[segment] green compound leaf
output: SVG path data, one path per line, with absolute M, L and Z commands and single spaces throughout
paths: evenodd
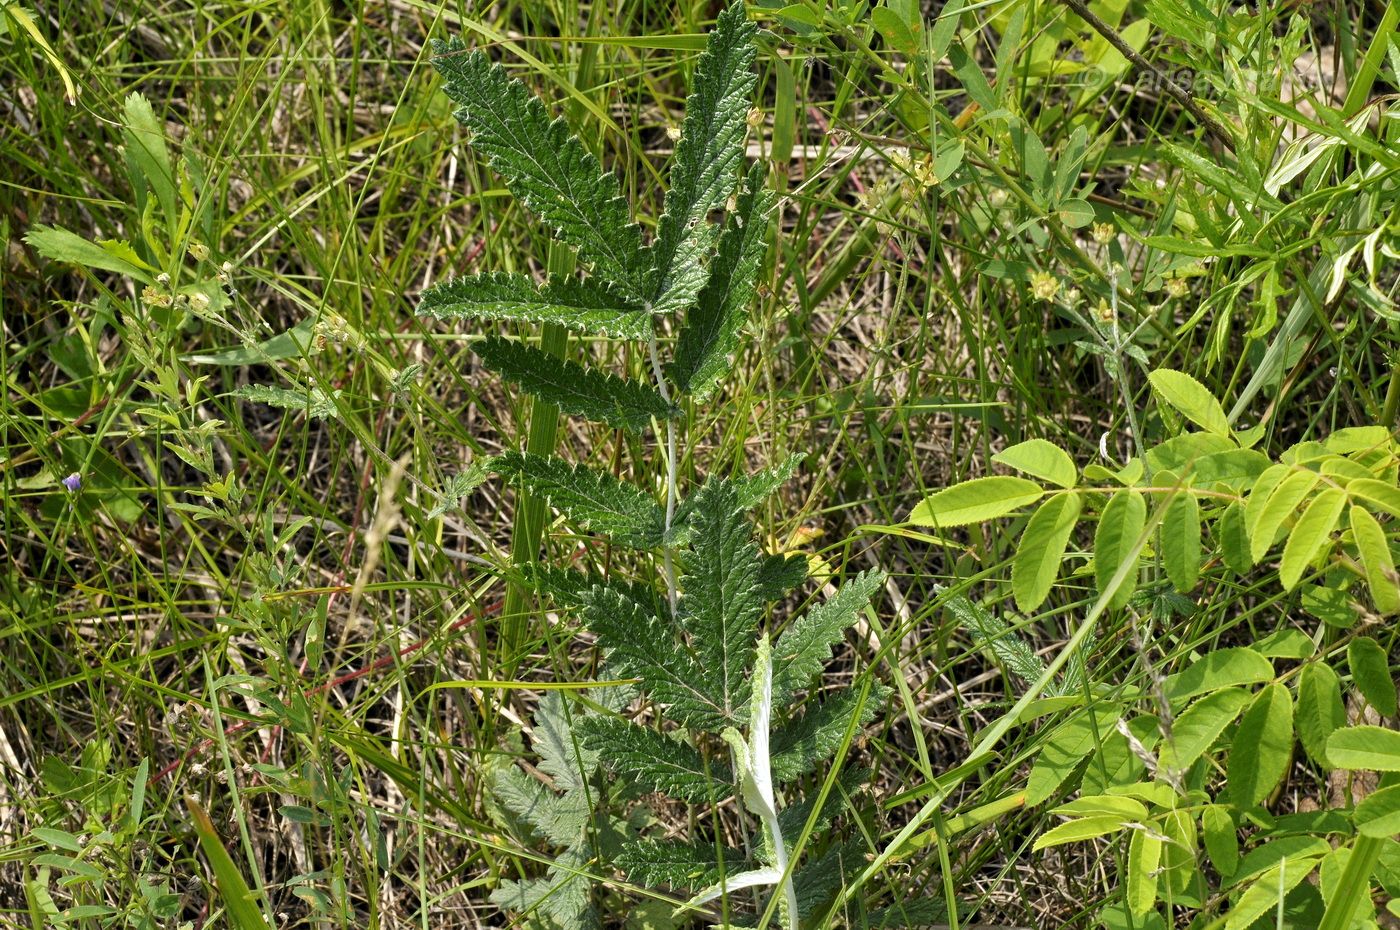
M 1177 591 L 1184 594 L 1194 589 L 1199 577 L 1202 554 L 1202 537 L 1199 504 L 1195 495 L 1188 490 L 1182 490 L 1175 494 L 1168 505 L 1163 521 L 1161 533 L 1161 553 L 1168 577 Z
M 1346 505 L 1346 494 L 1341 488 L 1328 488 L 1315 495 L 1289 534 L 1280 563 L 1280 578 L 1285 590 L 1292 590 L 1297 584 L 1307 567 L 1329 542 L 1330 535 L 1337 526 L 1343 509 Z
M 1375 709 L 1384 716 L 1394 716 L 1397 712 L 1397 696 L 1395 679 L 1391 673 L 1388 656 L 1376 640 L 1368 636 L 1361 636 L 1352 640 L 1348 647 L 1348 662 L 1355 686 Z
M 881 571 L 875 570 L 861 573 L 842 584 L 831 599 L 815 607 L 786 629 L 778 638 L 773 648 L 774 667 L 773 700 L 776 706 L 785 706 L 797 690 L 809 685 L 831 657 L 831 650 L 883 586 L 886 577 Z
M 729 482 L 711 481 L 695 493 L 691 524 L 694 534 L 681 583 L 682 595 L 678 608 L 678 621 L 691 640 L 691 646 L 698 659 L 696 672 L 707 693 L 713 695 L 722 716 L 730 724 L 742 724 L 747 717 L 751 686 L 746 673 L 752 662 L 759 621 L 763 607 L 760 590 L 762 560 L 735 489 Z
M 693 747 L 650 728 L 612 717 L 592 716 L 579 721 L 575 727 L 588 749 L 602 757 L 609 769 L 648 791 L 656 791 L 684 801 L 695 803 L 717 802 L 723 799 L 720 786 L 733 778 L 727 766 L 712 765 L 707 769 L 705 761 Z
M 1128 602 L 1136 588 L 1139 572 L 1138 557 L 1134 550 L 1146 524 L 1147 508 L 1143 495 L 1135 490 L 1125 489 L 1116 492 L 1104 507 L 1095 536 L 1094 553 L 1096 584 L 1101 593 L 1106 591 L 1121 565 L 1131 559 L 1133 563 L 1128 573 L 1110 600 L 1111 608 L 1120 608 Z
M 1386 482 L 1369 478 L 1361 478 L 1349 482 L 1346 487 L 1347 492 L 1351 497 L 1367 504 L 1369 510 L 1379 511 L 1395 516 L 1400 516 L 1400 489 L 1392 482 Z
M 624 297 L 639 305 L 645 302 L 649 266 L 638 226 L 633 222 L 614 175 L 603 172 L 596 158 L 572 135 L 562 119 L 551 120 L 542 101 L 481 51 L 467 52 L 464 43 L 455 38 L 446 43 L 435 42 L 433 64 L 444 79 L 444 91 L 458 106 L 455 117 L 472 132 L 471 147 L 487 156 L 492 168 L 504 177 L 512 194 L 549 226 Z
M 1036 438 L 1014 445 L 994 455 L 992 461 L 1067 489 L 1072 489 L 1078 481 L 1078 471 L 1070 455 L 1058 446 L 1044 439 Z
M 966 481 L 938 491 L 916 506 L 907 519 L 913 525 L 946 528 L 977 523 L 1003 516 L 1040 499 L 1045 494 L 1041 486 L 1026 479 L 1010 476 L 991 476 Z
M 1150 373 L 1148 377 L 1153 388 L 1161 398 L 1188 419 L 1210 432 L 1222 436 L 1228 436 L 1230 432 L 1228 419 L 1220 403 L 1205 386 L 1188 374 L 1168 369 L 1159 369 Z
M 1060 824 L 1038 836 L 1033 845 L 1033 851 L 1060 845 L 1088 840 L 1123 830 L 1129 822 L 1119 815 L 1095 815 L 1068 821 Z
M 1342 698 L 1339 678 L 1329 665 L 1318 662 L 1305 665 L 1299 676 L 1295 726 L 1304 750 L 1313 761 L 1327 769 L 1333 768 L 1327 756 L 1327 744 L 1332 734 L 1346 724 L 1346 712 Z
M 1273 683 L 1261 690 L 1245 713 L 1233 742 L 1227 766 L 1227 784 L 1232 802 L 1244 808 L 1252 807 L 1262 802 L 1282 779 L 1290 762 L 1293 743 L 1293 706 L 1291 694 L 1283 684 Z
M 477 343 L 475 349 L 484 365 L 529 393 L 541 398 L 562 411 L 638 433 L 649 427 L 654 419 L 663 421 L 675 413 L 656 390 L 642 383 L 625 379 L 557 357 L 538 348 L 500 337 L 489 336 Z
M 1360 556 L 1373 604 L 1379 614 L 1386 616 L 1400 612 L 1400 585 L 1397 585 L 1395 566 L 1389 544 L 1379 523 L 1372 514 L 1360 506 L 1354 505 L 1349 510 L 1349 521 L 1355 543 Z
M 762 168 L 755 164 L 749 173 L 735 211 L 730 217 L 720 238 L 717 253 L 710 266 L 710 276 L 686 318 L 678 336 L 674 361 L 669 367 L 670 375 L 679 391 L 703 402 L 712 395 L 721 377 L 728 371 L 755 294 L 757 275 L 767 251 L 767 237 L 775 200 L 773 193 L 762 189 Z
M 582 527 L 601 534 L 620 544 L 639 549 L 650 549 L 661 545 L 665 537 L 665 514 L 659 504 L 643 491 L 608 474 L 582 465 L 571 465 L 561 459 L 511 451 L 493 459 L 493 466 L 498 473 L 511 478 L 518 478 L 529 492 L 545 499 Z
M 756 26 L 749 22 L 742 3 L 734 3 L 720 14 L 698 63 L 670 175 L 670 186 L 652 250 L 656 288 L 650 310 L 659 314 L 680 311 L 692 305 L 706 283 L 711 267 L 704 262 L 714 241 L 714 229 L 708 221 L 709 214 L 723 208 L 734 189 L 743 158 L 748 114 L 756 78 L 754 71 Z
M 1235 501 L 1230 504 L 1221 515 L 1217 523 L 1214 535 L 1219 546 L 1222 559 L 1226 566 L 1238 574 L 1244 574 L 1252 568 L 1253 564 L 1250 554 L 1249 540 L 1246 528 L 1244 507 L 1241 502 Z
M 1028 522 L 1012 562 L 1012 586 L 1018 609 L 1027 613 L 1034 611 L 1045 601 L 1058 575 L 1070 537 L 1082 511 L 1082 500 L 1079 494 L 1073 491 L 1052 496 L 1039 506 Z
M 421 315 L 442 319 L 465 319 L 557 324 L 575 332 L 641 340 L 651 336 L 653 321 L 648 313 L 603 287 L 567 277 L 554 277 L 539 287 L 527 275 L 496 272 L 455 278 L 426 289 L 421 296 L 417 312 Z

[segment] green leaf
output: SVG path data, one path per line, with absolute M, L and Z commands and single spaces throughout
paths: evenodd
M 1058 825 L 1038 836 L 1033 845 L 1033 851 L 1074 842 L 1080 842 L 1123 830 L 1127 827 L 1127 822 L 1123 817 L 1116 815 L 1096 815 L 1072 820 Z
M 1204 845 L 1212 863 L 1221 876 L 1227 879 L 1234 874 L 1239 862 L 1238 832 L 1226 805 L 1212 804 L 1204 807 L 1201 813 L 1202 827 Z
M 192 798 L 186 798 L 186 806 L 189 811 L 200 847 L 209 863 L 220 898 L 226 911 L 229 923 L 236 930 L 269 930 L 269 926 L 255 901 L 253 892 L 225 848 L 210 818 L 201 805 Z
M 1078 714 L 1059 726 L 1049 735 L 1034 762 L 1027 781 L 1026 802 L 1027 806 L 1039 804 L 1050 798 L 1099 744 L 1114 732 L 1117 718 L 1088 711 Z
M 990 476 L 971 480 L 940 490 L 916 506 L 907 520 L 917 526 L 929 526 L 945 528 L 977 523 L 997 518 L 1039 500 L 1045 492 L 1038 484 L 1025 479 L 1009 476 Z
M 1122 564 L 1131 559 L 1134 564 L 1110 601 L 1110 607 L 1120 608 L 1127 603 L 1136 588 L 1138 576 L 1138 555 L 1134 550 L 1145 528 L 1147 509 L 1143 495 L 1135 490 L 1126 489 L 1116 492 L 1103 509 L 1094 540 L 1094 560 L 1097 587 L 1101 593 L 1105 591 Z
M 709 213 L 723 208 L 735 186 L 743 158 L 748 114 L 756 78 L 754 71 L 756 26 L 748 20 L 742 2 L 729 5 L 719 16 L 698 63 L 670 173 L 670 186 L 651 250 L 656 284 L 650 309 L 657 314 L 680 311 L 693 304 L 714 267 L 704 262 L 714 241 L 714 231 L 708 220 Z
M 1050 496 L 1032 515 L 1020 540 L 1012 564 L 1012 587 L 1018 609 L 1026 613 L 1033 612 L 1045 601 L 1059 573 L 1065 551 L 1082 509 L 1082 499 L 1078 493 L 1072 491 Z
M 1372 706 L 1383 716 L 1394 716 L 1397 712 L 1396 682 L 1390 670 L 1388 657 L 1384 649 L 1370 636 L 1361 636 L 1352 640 L 1348 646 L 1348 662 L 1355 686 Z
M 1207 694 L 1195 702 L 1173 722 L 1170 736 L 1159 755 L 1160 764 L 1171 771 L 1184 772 L 1213 745 L 1218 737 L 1233 722 L 1250 699 L 1250 693 L 1241 688 L 1232 687 Z
M 806 453 L 794 453 L 775 466 L 767 468 L 748 476 L 728 479 L 730 484 L 734 487 L 740 507 L 746 510 L 757 506 L 765 501 L 795 474 L 799 465 L 806 459 Z
M 1217 523 L 1216 538 L 1224 564 L 1238 574 L 1247 573 L 1253 565 L 1250 553 L 1249 537 L 1246 528 L 1244 507 L 1238 500 L 1230 504 L 1221 515 Z
M 653 321 L 648 313 L 601 286 L 568 277 L 553 277 L 539 287 L 525 274 L 485 273 L 451 279 L 423 291 L 417 310 L 419 314 L 441 319 L 465 319 L 557 324 L 579 333 L 609 335 L 617 338 L 642 340 L 651 336 Z
M 654 419 L 664 421 L 675 413 L 656 390 L 640 382 L 624 379 L 559 358 L 538 348 L 500 337 L 489 336 L 476 343 L 475 350 L 485 366 L 562 411 L 639 433 L 648 428 Z
M 640 306 L 649 295 L 646 287 L 649 265 L 638 227 L 632 220 L 614 175 L 603 172 L 596 158 L 569 131 L 562 118 L 551 121 L 541 100 L 480 51 L 469 52 L 458 38 L 445 43 L 435 41 L 433 64 L 444 79 L 444 91 L 457 105 L 456 118 L 471 131 L 471 147 L 485 155 L 516 198 L 578 251 L 579 256 L 627 299 Z
M 1031 439 L 1012 446 L 994 455 L 992 461 L 1067 489 L 1074 488 L 1078 480 L 1078 471 L 1068 453 L 1056 445 L 1044 439 Z
M 1127 865 L 1126 902 L 1130 912 L 1140 918 L 1153 910 L 1157 900 L 1158 867 L 1162 851 L 1162 840 L 1145 830 L 1140 829 L 1133 832 L 1130 840 Z
M 1378 726 L 1363 725 L 1338 728 L 1327 741 L 1326 755 L 1333 767 L 1345 770 L 1365 770 L 1383 772 L 1400 771 L 1400 732 Z
M 1164 516 L 1161 533 L 1161 552 L 1166 572 L 1177 591 L 1184 594 L 1194 589 L 1198 580 L 1202 553 L 1200 513 L 1198 499 L 1188 488 L 1174 494 Z
M 697 660 L 676 641 L 672 625 L 611 589 L 598 586 L 587 595 L 582 613 L 583 625 L 597 636 L 600 644 L 609 651 L 609 659 L 622 674 L 641 679 L 641 688 L 652 700 L 669 707 L 667 717 L 689 728 L 713 729 L 728 719 L 722 696 L 714 691 L 711 675 L 703 673 Z
M 651 549 L 660 546 L 665 538 L 665 515 L 658 503 L 643 491 L 608 474 L 582 465 L 571 465 L 561 459 L 511 451 L 493 459 L 494 470 L 503 475 L 519 479 L 529 493 L 544 498 L 584 528 L 601 534 L 620 544 L 639 549 Z
M 1167 677 L 1164 684 L 1165 694 L 1170 701 L 1177 702 L 1207 691 L 1271 680 L 1274 676 L 1273 665 L 1257 652 L 1247 647 L 1228 647 L 1210 651 L 1199 659 L 1191 661 L 1184 670 Z
M 88 269 L 111 271 L 148 284 L 152 283 L 154 269 L 139 257 L 126 242 L 110 241 L 101 243 L 89 241 L 65 229 L 35 224 L 26 233 L 23 239 L 43 257 Z
M 335 404 L 335 397 L 326 395 L 319 387 L 312 386 L 307 390 L 294 390 L 268 385 L 251 384 L 242 386 L 235 391 L 233 395 L 245 400 L 287 410 L 300 411 L 315 419 L 338 418 L 338 410 Z
M 1071 198 L 1060 203 L 1057 209 L 1057 215 L 1063 224 L 1071 228 L 1081 228 L 1087 226 L 1095 220 L 1095 213 L 1091 203 L 1081 198 Z
M 556 788 L 567 791 L 583 788 L 586 780 L 599 763 L 595 754 L 581 746 L 576 736 L 574 724 L 586 718 L 583 712 L 575 712 L 572 717 L 561 692 L 552 689 L 543 696 L 532 718 L 531 741 L 532 748 L 540 757 L 538 768 L 552 778 Z
M 1188 419 L 1210 432 L 1222 436 L 1228 436 L 1230 432 L 1228 419 L 1220 403 L 1205 386 L 1188 374 L 1168 369 L 1156 369 L 1147 376 L 1153 388 L 1161 398 Z
M 1376 510 L 1400 517 L 1400 489 L 1392 482 L 1385 482 L 1374 479 L 1365 478 L 1351 481 L 1345 486 L 1348 495 L 1365 503 L 1368 510 Z
M 772 734 L 771 749 L 772 777 L 779 782 L 788 781 L 812 771 L 835 754 L 849 733 L 852 739 L 859 736 L 859 728 L 870 721 L 888 694 L 888 689 L 876 685 L 861 704 L 861 691 L 857 688 L 842 690 L 807 708 L 802 717 L 779 728 Z
M 1400 588 L 1391 551 L 1383 530 L 1375 517 L 1362 507 L 1353 504 L 1349 512 L 1349 521 L 1355 543 L 1360 556 L 1373 604 L 1380 615 L 1387 616 L 1400 612 Z
M 887 6 L 879 6 L 871 11 L 871 23 L 880 34 L 890 48 L 907 56 L 917 55 L 919 49 L 919 41 L 915 33 L 913 25 Z
M 490 785 L 493 796 L 500 805 L 518 818 L 538 835 L 557 845 L 564 846 L 572 845 L 579 840 L 588 822 L 588 799 L 586 793 L 574 791 L 561 795 L 551 791 L 538 780 L 527 775 L 515 765 L 498 765 L 490 772 Z
M 1255 642 L 1253 648 L 1267 658 L 1285 658 L 1302 660 L 1310 657 L 1318 650 L 1311 638 L 1300 630 L 1293 628 L 1283 628 L 1267 634 Z
M 647 791 L 655 791 L 691 803 L 710 803 L 722 800 L 731 792 L 724 785 L 733 778 L 729 768 L 718 764 L 707 767 L 699 753 L 686 743 L 651 729 L 614 717 L 590 716 L 578 721 L 575 727 L 588 749 L 598 754 L 608 769 Z
M 698 662 L 696 672 L 707 693 L 712 694 L 727 724 L 738 725 L 746 721 L 751 687 L 746 673 L 751 664 L 763 604 L 759 593 L 761 560 L 750 526 L 732 484 L 712 480 L 695 493 L 691 524 L 694 533 L 681 582 L 682 595 L 678 608 L 678 622 L 689 637 Z
M 1400 785 L 1393 785 L 1375 792 L 1358 803 L 1353 813 L 1353 820 L 1362 835 L 1377 838 L 1388 839 L 1400 833 Z
M 1251 494 L 1246 507 L 1246 521 L 1251 543 L 1251 559 L 1257 563 L 1272 547 L 1279 530 L 1287 520 L 1295 515 L 1299 506 L 1320 479 L 1318 473 L 1307 470 L 1297 470 L 1278 483 L 1263 505 L 1256 511 L 1250 513 L 1256 497 L 1262 489 L 1262 481 Z
M 1253 925 L 1256 921 L 1276 908 L 1281 894 L 1285 896 L 1302 882 L 1318 866 L 1319 858 L 1308 857 L 1296 859 L 1286 859 L 1280 865 L 1265 872 L 1241 895 L 1229 913 L 1225 925 L 1225 930 L 1243 930 Z
M 1291 695 L 1284 685 L 1274 682 L 1261 690 L 1244 714 L 1232 746 L 1227 766 L 1227 782 L 1231 800 L 1242 807 L 1253 807 L 1262 802 L 1282 779 L 1291 759 L 1293 740 L 1293 708 Z
M 950 599 L 945 606 L 961 628 L 969 634 L 977 646 L 990 650 L 1005 667 L 1029 686 L 1045 673 L 1045 663 L 1013 630 L 983 607 L 960 595 Z
M 1328 741 L 1333 733 L 1346 724 L 1346 712 L 1342 699 L 1339 678 L 1326 663 L 1316 662 L 1304 666 L 1299 676 L 1296 718 L 1295 724 L 1301 742 L 1308 756 L 1324 768 L 1333 768 L 1326 754 Z
M 728 371 L 755 294 L 757 277 L 767 251 L 768 232 L 776 199 L 772 192 L 762 189 L 762 170 L 756 163 L 749 173 L 735 211 L 729 218 L 719 240 L 717 253 L 710 265 L 710 277 L 687 315 L 678 337 L 670 375 L 679 391 L 703 402 L 712 395 L 721 377 Z
M 1291 530 L 1285 545 L 1280 566 L 1280 578 L 1285 590 L 1292 590 L 1297 584 L 1306 568 L 1329 542 L 1330 535 L 1337 525 L 1346 502 L 1346 493 L 1339 488 L 1326 488 L 1315 496 Z
M 671 840 L 641 839 L 627 844 L 619 851 L 614 864 L 625 873 L 631 882 L 645 886 L 668 886 L 685 889 L 694 889 L 716 884 L 725 872 L 734 873 L 755 867 L 740 850 L 730 847 L 719 849 L 711 842 L 700 840 L 685 842 Z
M 808 686 L 830 658 L 833 645 L 842 639 L 846 631 L 884 585 L 885 575 L 877 570 L 862 572 L 841 584 L 832 598 L 813 608 L 782 632 L 773 648 L 774 667 L 773 698 L 775 706 L 786 706 L 797 691 Z
M 160 204 L 167 230 L 174 235 L 179 221 L 176 179 L 166 142 L 164 125 L 155 115 L 149 101 L 141 93 L 133 92 L 126 98 L 123 108 L 123 134 L 126 161 L 145 182 Z

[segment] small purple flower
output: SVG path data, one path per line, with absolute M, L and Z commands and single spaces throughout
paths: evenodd
M 81 475 L 75 472 L 62 479 L 62 483 L 69 492 L 76 492 L 81 488 L 82 482 Z

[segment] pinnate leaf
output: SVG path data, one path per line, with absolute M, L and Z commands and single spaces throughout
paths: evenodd
M 484 364 L 507 380 L 565 412 L 636 432 L 644 431 L 654 420 L 665 420 L 674 412 L 655 389 L 636 381 L 628 380 L 557 357 L 538 348 L 500 337 L 489 336 L 477 343 L 475 349 Z
M 456 278 L 436 285 L 423 292 L 418 307 L 418 314 L 443 319 L 465 319 L 557 324 L 578 333 L 599 334 L 628 339 L 645 339 L 651 334 L 653 322 L 649 314 L 602 286 L 570 278 L 554 277 L 539 287 L 526 275 L 505 273 L 484 273 Z
M 1187 593 L 1195 587 L 1199 576 L 1202 550 L 1199 504 L 1196 497 L 1188 488 L 1174 493 L 1164 516 L 1161 535 L 1161 546 L 1163 561 L 1168 577 L 1178 592 Z
M 697 65 L 670 173 L 670 185 L 652 249 L 657 288 L 650 307 L 653 313 L 670 313 L 690 306 L 706 282 L 709 270 L 704 260 L 715 238 L 707 215 L 724 207 L 734 188 L 743 157 L 748 114 L 756 78 L 754 71 L 756 26 L 748 20 L 742 3 L 733 3 L 720 14 Z
M 504 177 L 513 195 L 548 225 L 624 297 L 640 305 L 645 300 L 648 265 L 639 229 L 631 218 L 614 176 L 603 172 L 596 158 L 571 134 L 562 119 L 551 120 L 542 101 L 480 51 L 467 52 L 461 41 L 455 38 L 446 43 L 436 42 L 433 64 L 444 79 L 444 91 L 458 106 L 456 118 L 472 131 L 471 147 L 487 156 L 492 168 Z
M 699 803 L 723 800 L 722 785 L 733 777 L 727 766 L 712 765 L 707 769 L 705 761 L 691 745 L 649 728 L 614 717 L 591 716 L 579 721 L 576 728 L 588 749 L 598 754 L 613 772 L 650 791 L 660 792 L 681 800 Z
M 767 237 L 775 200 L 773 193 L 762 189 L 762 171 L 757 163 L 749 173 L 735 211 L 728 219 L 719 240 L 717 253 L 709 267 L 709 278 L 687 315 L 678 337 L 670 374 L 679 391 L 701 401 L 707 400 L 713 393 L 721 377 L 728 371 L 755 294 L 757 277 L 767 250 Z
M 640 549 L 656 548 L 665 541 L 665 515 L 658 503 L 643 491 L 608 474 L 582 465 L 571 465 L 561 459 L 512 451 L 493 459 L 494 468 L 502 475 L 519 479 L 529 492 L 544 498 L 584 528 L 603 534 L 620 544 Z
M 845 631 L 855 622 L 859 614 L 882 588 L 885 578 L 881 571 L 864 571 L 843 583 L 831 599 L 813 608 L 779 635 L 773 650 L 775 670 L 773 686 L 773 701 L 779 706 L 784 706 L 796 691 L 809 685 L 830 658 L 833 645 L 841 640 Z

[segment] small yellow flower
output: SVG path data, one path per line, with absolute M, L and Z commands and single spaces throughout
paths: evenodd
M 1101 298 L 1095 311 L 1095 315 L 1100 322 L 1107 323 L 1112 323 L 1115 319 L 1115 313 L 1113 309 L 1107 301 Z
M 1095 223 L 1092 227 L 1092 237 L 1095 242 L 1101 246 L 1106 245 L 1114 239 L 1115 235 L 1115 227 L 1110 223 Z
M 206 261 L 210 256 L 210 251 L 207 246 L 199 242 L 191 242 L 188 248 L 188 253 L 195 261 L 200 262 Z
M 746 117 L 747 125 L 751 128 L 757 128 L 763 125 L 764 119 L 762 109 L 755 107 L 749 110 Z
M 1060 284 L 1059 279 L 1052 273 L 1045 271 L 1032 272 L 1030 282 L 1033 296 L 1038 300 L 1049 301 L 1054 299 L 1059 292 Z
M 1169 295 L 1174 298 L 1181 298 L 1186 296 L 1188 292 L 1188 284 L 1184 278 L 1174 276 L 1167 279 L 1165 283 L 1166 289 Z

